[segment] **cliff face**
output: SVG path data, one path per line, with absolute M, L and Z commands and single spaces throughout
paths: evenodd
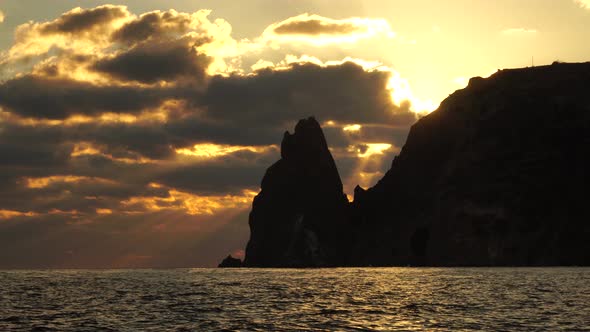
M 473 78 L 467 88 L 456 92 L 444 101 L 438 110 L 423 118 L 413 126 L 403 149 L 381 181 L 365 193 L 355 205 L 358 211 L 355 225 L 361 229 L 351 261 L 353 265 L 580 265 L 590 265 L 590 216 L 588 204 L 590 125 L 590 64 L 555 64 L 551 66 L 501 71 L 487 79 Z
M 319 124 L 314 118 L 301 120 L 296 126 L 294 134 L 285 133 L 281 146 L 281 159 L 268 169 L 262 181 L 260 193 L 255 197 L 249 219 L 251 236 L 246 249 L 245 266 L 291 267 L 342 265 L 347 250 L 345 243 L 349 241 L 351 229 L 347 222 L 346 212 L 348 204 L 337 169 Z
M 282 145 L 282 159 L 269 168 L 262 182 L 262 192 L 255 198 L 250 216 L 251 238 L 246 251 L 245 266 L 387 266 L 402 265 L 463 266 L 494 265 L 590 265 L 590 209 L 588 202 L 590 127 L 590 63 L 580 64 L 556 64 L 549 66 L 501 71 L 487 79 L 472 78 L 468 87 L 449 96 L 436 111 L 422 118 L 412 127 L 405 145 L 386 174 L 374 187 L 367 190 L 356 188 L 354 202 L 349 205 L 342 191 L 342 185 L 319 125 L 314 119 L 300 120 L 293 135 L 286 133 Z

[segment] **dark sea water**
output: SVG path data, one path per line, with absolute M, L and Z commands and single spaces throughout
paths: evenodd
M 590 268 L 348 268 L 342 269 L 280 270 L 266 269 L 217 269 L 0 271 L 0 331 L 204 331 L 227 330 L 262 331 L 287 330 L 349 331 L 356 330 L 401 331 L 590 331 Z

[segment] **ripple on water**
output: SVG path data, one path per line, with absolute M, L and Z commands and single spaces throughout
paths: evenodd
M 450 268 L 444 269 L 422 268 L 352 268 L 348 269 L 313 269 L 309 270 L 241 269 L 111 270 L 98 271 L 72 270 L 40 271 L 0 271 L 0 331 L 22 330 L 27 331 L 149 331 L 242 330 L 257 331 L 280 330 L 340 330 L 473 331 L 490 330 L 545 331 L 590 331 L 590 268 L 526 268 L 518 269 Z

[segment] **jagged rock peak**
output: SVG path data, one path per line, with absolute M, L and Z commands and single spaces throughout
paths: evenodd
M 319 123 L 311 117 L 298 121 L 293 134 L 286 132 L 281 143 L 281 159 L 268 168 L 261 184 L 261 190 L 254 200 L 249 219 L 251 234 L 246 250 L 244 265 L 251 267 L 283 267 L 328 266 L 341 265 L 340 256 L 346 249 L 349 227 L 345 227 L 348 201 L 342 189 L 342 184 L 338 171 Z
M 285 132 L 281 145 L 281 157 L 284 162 L 300 170 L 309 179 L 314 179 L 320 183 L 329 187 L 337 191 L 342 191 L 342 183 L 334 160 L 329 150 L 327 142 L 320 125 L 314 117 L 299 120 L 295 127 L 294 133 Z
M 296 124 L 294 134 L 290 134 L 288 130 L 285 133 L 281 145 L 281 156 L 283 159 L 298 158 L 301 153 L 324 153 L 328 150 L 328 146 L 320 125 L 314 117 L 310 117 L 306 119 L 302 119 Z

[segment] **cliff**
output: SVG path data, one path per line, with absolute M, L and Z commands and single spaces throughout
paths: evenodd
M 351 226 L 347 224 L 346 212 L 348 204 L 337 169 L 319 124 L 313 117 L 298 122 L 294 134 L 285 133 L 281 146 L 281 159 L 267 170 L 261 184 L 261 192 L 255 197 L 249 219 L 251 234 L 246 250 L 244 265 L 250 267 L 295 267 L 344 265 L 342 258 L 348 256 L 346 244 L 350 237 Z
M 521 265 L 590 265 L 590 215 L 587 203 L 590 162 L 588 154 L 590 143 L 590 63 L 579 64 L 555 64 L 550 66 L 500 71 L 487 79 L 472 78 L 467 88 L 456 92 L 446 99 L 436 111 L 418 121 L 411 129 L 404 147 L 384 177 L 354 205 L 358 211 L 355 226 L 360 229 L 350 263 L 354 265 L 430 265 L 434 266 Z
M 467 87 L 450 95 L 437 110 L 422 118 L 412 127 L 402 151 L 393 161 L 391 168 L 375 186 L 366 190 L 356 187 L 354 203 L 347 203 L 337 170 L 318 123 L 312 118 L 298 122 L 294 135 L 286 133 L 282 145 L 282 159 L 269 168 L 262 182 L 262 192 L 255 198 L 250 216 L 251 237 L 246 250 L 245 266 L 395 266 L 418 265 L 438 266 L 555 265 L 590 265 L 590 216 L 588 202 L 590 127 L 590 63 L 556 65 L 500 71 L 486 79 L 472 78 Z

